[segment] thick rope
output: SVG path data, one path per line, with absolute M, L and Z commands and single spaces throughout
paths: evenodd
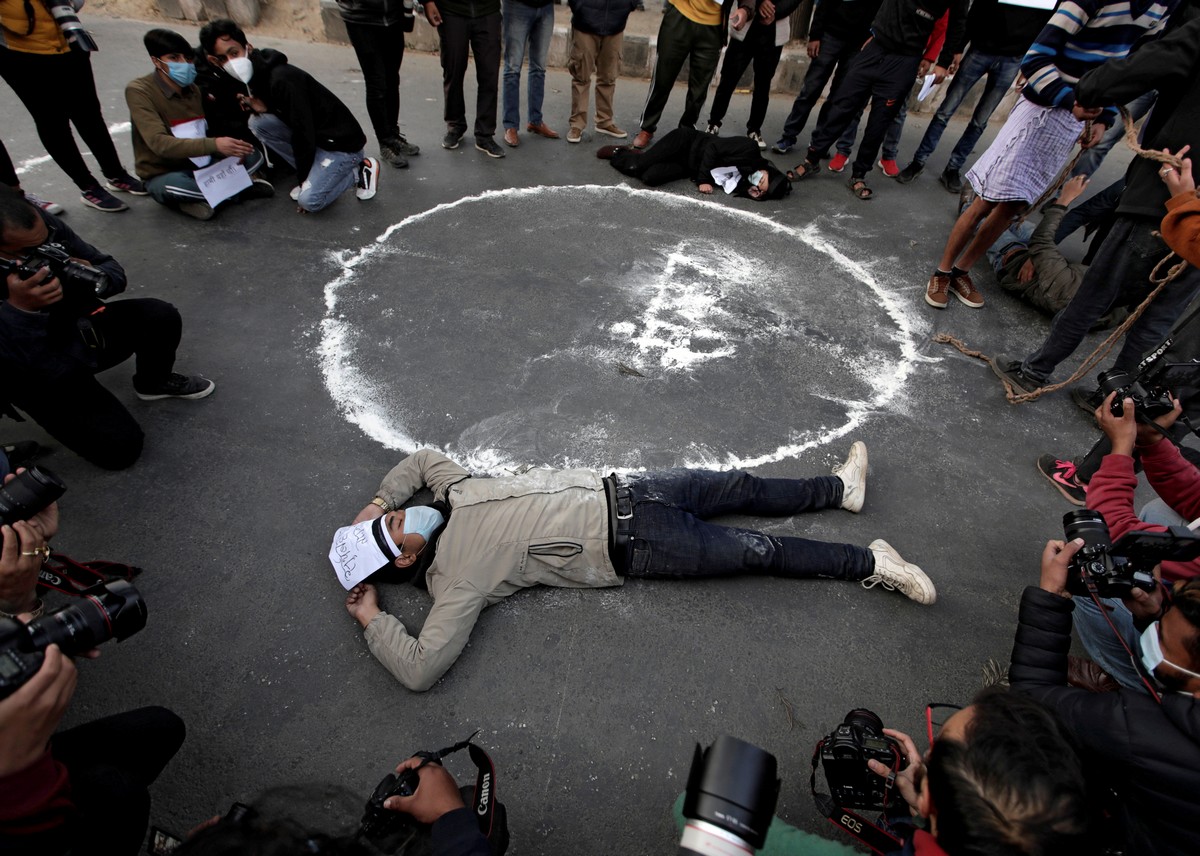
M 1011 382 L 1001 377 L 1008 403 L 1019 404 L 1035 400 L 1046 394 L 1057 391 L 1073 384 L 1084 377 L 1109 354 L 1117 342 L 1144 313 L 1150 304 L 1167 285 L 1181 275 L 1188 265 L 1187 260 L 1181 260 L 1169 268 L 1165 276 L 1159 277 L 1159 272 L 1177 256 L 1171 251 L 1155 267 L 1148 279 L 1155 287 L 1138 306 L 1109 337 L 1088 355 L 1080 366 L 1067 380 L 1028 392 L 1018 392 Z M 1178 169 L 1182 168 L 1182 159 L 1159 151 L 1144 149 L 1139 145 L 1132 116 L 1122 105 L 1119 110 L 1125 129 L 1124 143 L 1135 155 Z M 1031 213 L 1057 194 L 1076 166 L 1084 151 L 1080 149 L 1047 190 L 1014 222 L 1019 224 Z M 932 341 L 953 346 L 966 356 L 992 363 L 992 359 L 981 352 L 967 347 L 965 343 L 950 334 L 935 334 Z M 1087 121 L 1081 139 L 1086 139 L 1091 133 L 1092 123 Z

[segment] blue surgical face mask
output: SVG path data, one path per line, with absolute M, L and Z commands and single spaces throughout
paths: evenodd
M 195 81 L 197 74 L 196 69 L 193 63 L 187 62 L 172 62 L 165 62 L 168 77 L 174 82 L 183 88 L 189 86 Z
M 748 177 L 749 184 L 754 187 L 758 187 L 765 173 L 763 170 L 757 170 Z
M 443 515 L 435 509 L 427 506 L 414 506 L 405 510 L 405 518 L 403 524 L 403 535 L 409 535 L 416 534 L 422 536 L 428 543 L 434 531 L 445 521 Z
M 1159 666 L 1165 664 L 1185 675 L 1200 679 L 1200 673 L 1191 671 L 1166 660 L 1161 650 L 1160 637 L 1160 622 L 1156 621 L 1150 625 L 1140 636 L 1140 652 L 1142 664 L 1151 676 Z

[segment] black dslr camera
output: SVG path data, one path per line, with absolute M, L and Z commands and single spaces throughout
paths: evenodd
M 1200 537 L 1185 527 L 1171 527 L 1168 532 L 1129 532 L 1113 544 L 1104 516 L 1095 510 L 1085 509 L 1066 513 L 1063 519 L 1064 533 L 1068 542 L 1080 537 L 1085 543 L 1070 561 L 1067 589 L 1073 595 L 1088 595 L 1092 584 L 1099 597 L 1122 597 L 1128 595 L 1134 586 L 1150 591 L 1155 587 L 1153 568 L 1163 561 L 1189 561 L 1200 555 Z
M 44 268 L 48 268 L 53 276 L 58 279 L 65 291 L 75 287 L 85 288 L 97 297 L 103 299 L 114 294 L 111 279 L 107 273 L 83 262 L 73 259 L 61 245 L 56 243 L 46 243 L 28 252 L 24 259 L 17 261 L 0 258 L 0 273 L 6 274 L 15 272 L 21 279 L 29 279 Z M 7 297 L 7 285 L 0 281 L 0 296 Z
M 1148 420 L 1170 413 L 1173 409 L 1171 394 L 1165 383 L 1167 370 L 1172 364 L 1166 364 L 1159 366 L 1155 366 L 1134 376 L 1123 370 L 1113 368 L 1098 375 L 1098 385 L 1104 397 L 1116 392 L 1110 408 L 1113 415 L 1120 417 L 1123 413 L 1123 399 L 1130 398 L 1134 403 L 1136 412 Z
M 64 607 L 25 624 L 15 619 L 0 619 L 0 699 L 8 697 L 38 672 L 43 662 L 45 650 L 50 644 L 57 644 L 64 654 L 71 656 L 79 655 L 114 637 L 120 642 L 145 627 L 147 612 L 145 602 L 135 587 L 122 579 L 94 586 L 82 592 L 78 602 Z
M 841 724 L 818 744 L 817 748 L 834 804 L 839 807 L 881 811 L 886 805 L 890 780 L 871 772 L 867 765 L 868 760 L 876 760 L 897 772 L 907 767 L 907 760 L 898 741 L 883 734 L 883 723 L 875 713 L 866 709 L 855 709 L 848 713 Z
M 8 484 L 0 485 L 0 525 L 11 525 L 18 521 L 27 520 L 58 499 L 65 493 L 66 485 L 49 470 L 38 466 L 34 466 L 15 476 Z

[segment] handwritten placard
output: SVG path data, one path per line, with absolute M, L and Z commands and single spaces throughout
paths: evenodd
M 252 180 L 238 158 L 228 157 L 206 168 L 198 169 L 194 172 L 194 177 L 208 204 L 214 207 L 252 185 Z

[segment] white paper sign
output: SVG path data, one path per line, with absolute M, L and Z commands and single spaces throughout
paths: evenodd
M 999 0 L 1000 4 L 1051 11 L 1056 8 L 1056 0 Z
M 711 172 L 714 179 L 723 189 L 728 194 L 732 194 L 741 178 L 741 173 L 735 166 L 713 168 Z
M 933 73 L 925 75 L 923 84 L 918 95 L 918 101 L 924 101 L 938 84 L 935 81 L 935 76 Z
M 181 139 L 202 139 L 207 137 L 207 123 L 205 117 L 201 117 L 190 120 L 178 122 L 171 126 L 172 135 Z M 189 158 L 198 167 L 205 167 L 211 164 L 213 156 L 207 155 Z
M 214 207 L 252 185 L 252 181 L 245 168 L 236 157 L 228 157 L 217 163 L 205 168 L 194 171 L 194 177 L 208 204 Z

